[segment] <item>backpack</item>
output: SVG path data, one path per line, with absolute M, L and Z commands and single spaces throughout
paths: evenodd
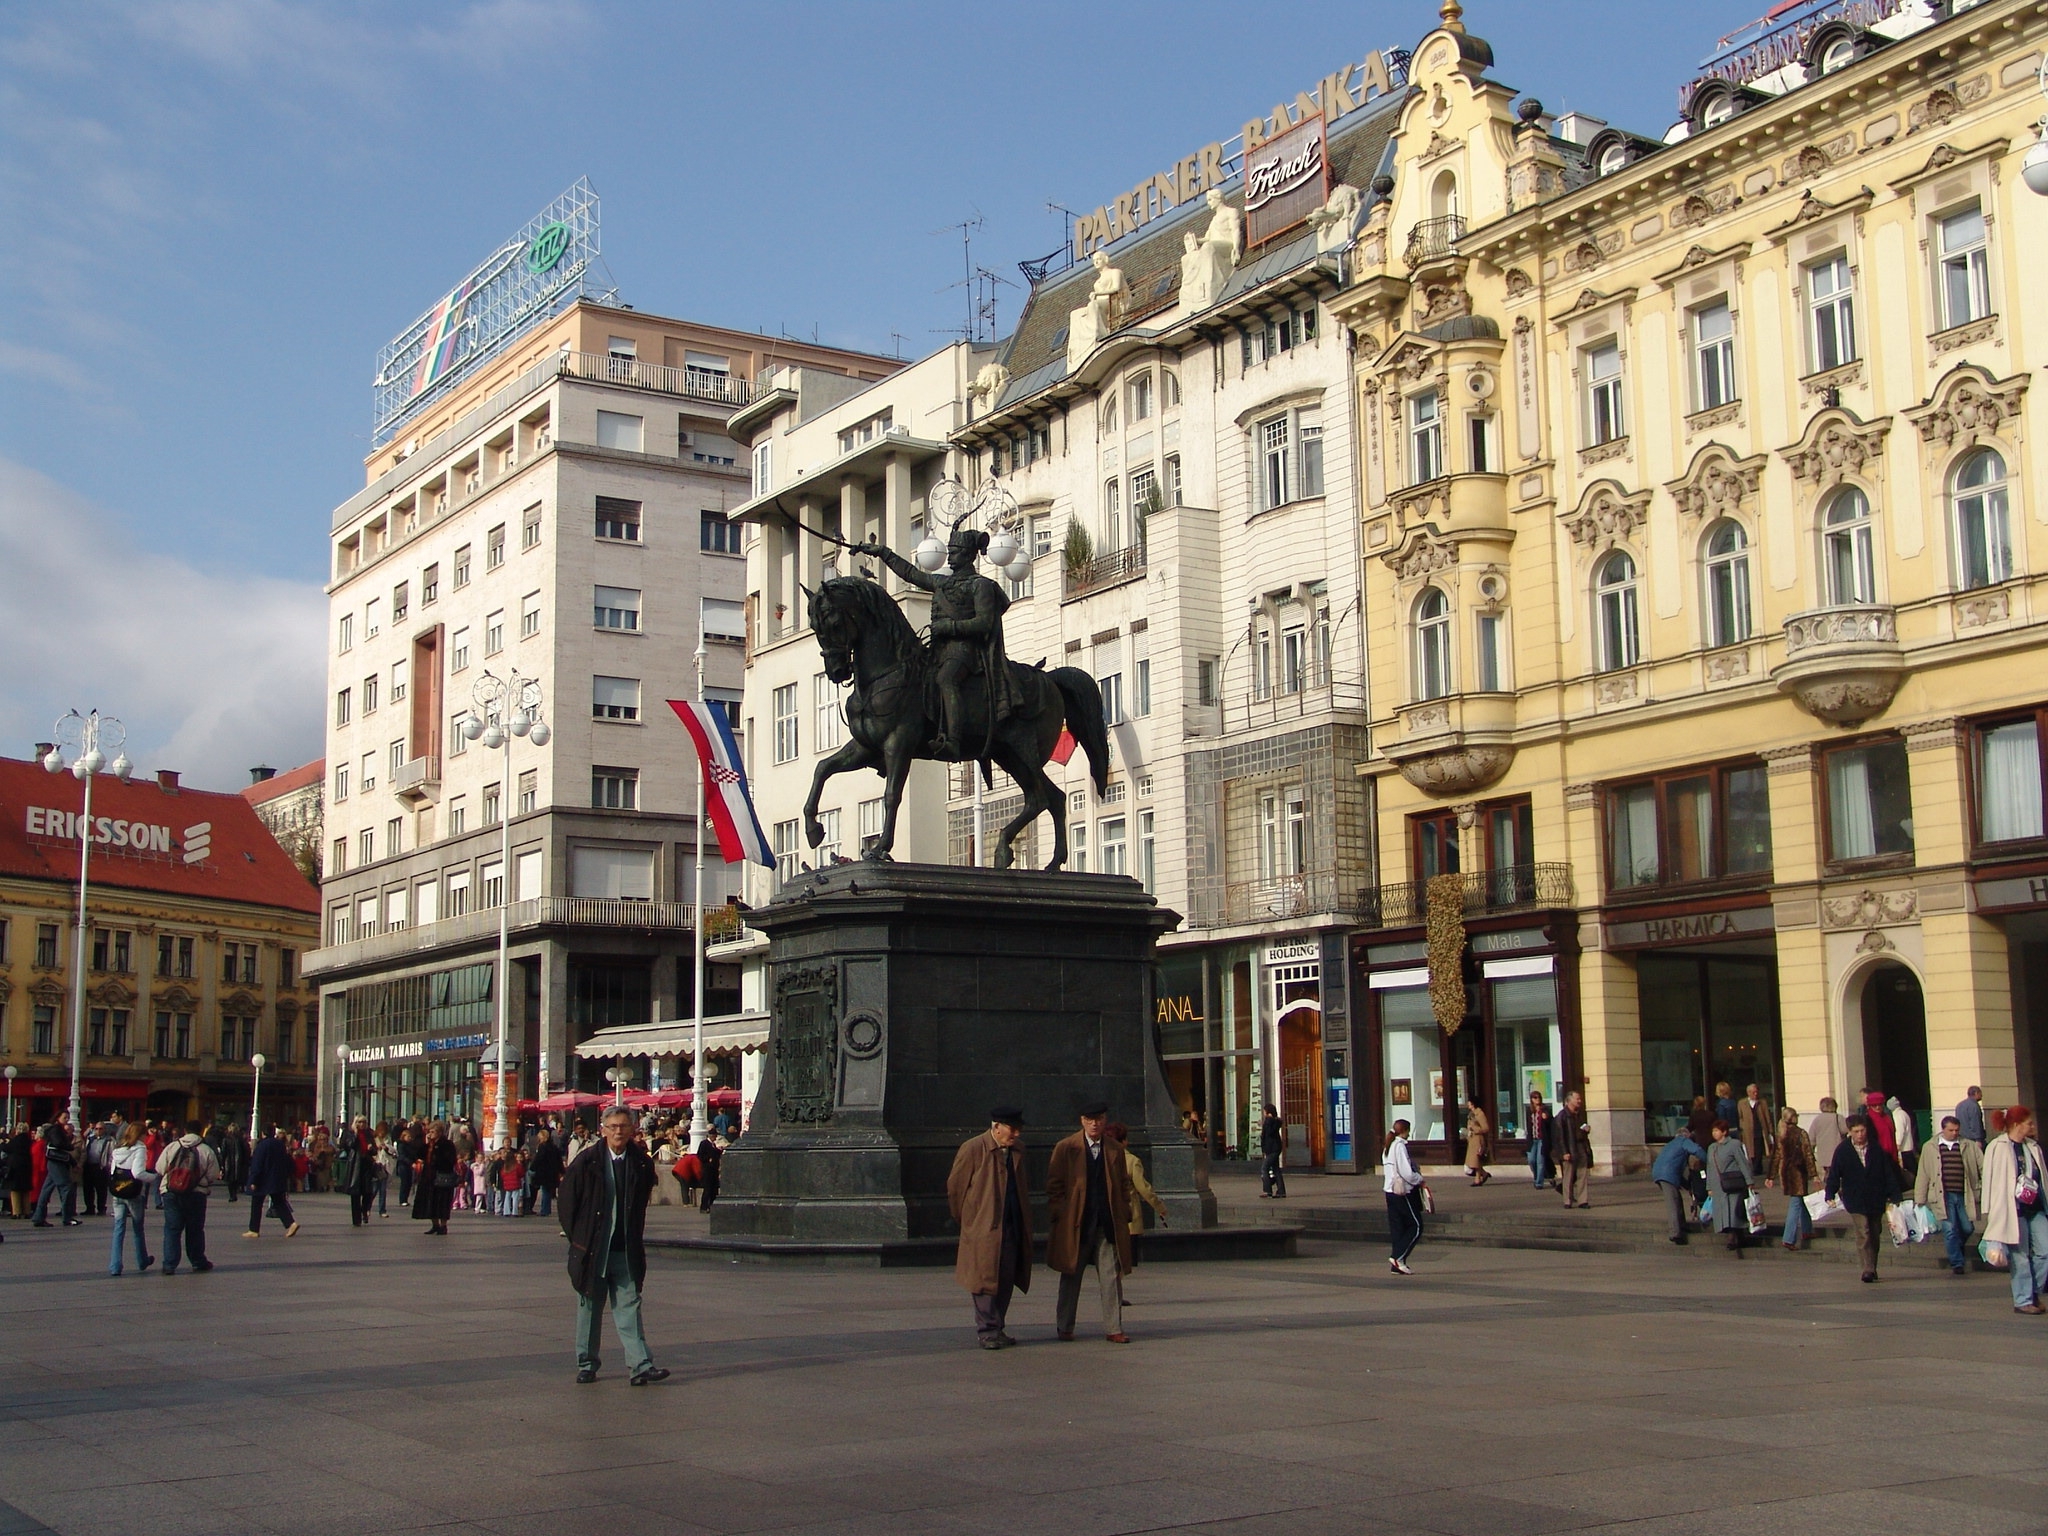
M 196 1148 L 184 1147 L 181 1142 L 178 1154 L 164 1180 L 164 1187 L 168 1193 L 182 1194 L 191 1192 L 198 1183 L 200 1171 Z

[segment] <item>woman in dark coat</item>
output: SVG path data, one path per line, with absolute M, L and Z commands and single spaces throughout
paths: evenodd
M 455 1149 L 442 1122 L 428 1122 L 421 1157 L 415 1167 L 416 1179 L 411 1213 L 413 1218 L 429 1221 L 428 1235 L 447 1235 L 458 1175 Z
M 340 1155 L 334 1166 L 337 1188 L 349 1196 L 352 1228 L 367 1226 L 375 1195 L 377 1175 L 375 1142 L 369 1128 L 367 1116 L 358 1115 L 340 1135 Z
M 6 1143 L 5 1187 L 11 1215 L 18 1218 L 26 1215 L 32 1191 L 33 1155 L 32 1138 L 25 1127 L 11 1128 Z
M 709 1210 L 718 1197 L 722 1151 L 715 1138 L 707 1136 L 697 1147 L 701 1182 L 698 1203 L 699 1210 Z

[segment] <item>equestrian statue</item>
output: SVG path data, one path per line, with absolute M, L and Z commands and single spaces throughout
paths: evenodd
M 1043 771 L 1065 728 L 1085 753 L 1098 794 L 1106 787 L 1110 746 L 1099 687 L 1086 671 L 1072 667 L 1028 667 L 1007 659 L 1002 620 L 1010 601 L 1000 585 L 974 568 L 991 541 L 983 530 L 956 526 L 948 542 L 946 571 L 932 574 L 873 540 L 846 546 L 853 554 L 872 557 L 932 597 L 928 645 L 882 585 L 864 576 L 834 576 L 807 593 L 810 619 L 828 675 L 836 685 L 852 684 L 846 707 L 849 741 L 819 764 L 805 809 L 806 837 L 814 849 L 824 838 L 818 810 L 823 787 L 836 774 L 868 767 L 885 777 L 883 827 L 860 851 L 869 860 L 888 860 L 893 847 L 898 811 L 912 761 L 974 762 L 989 784 L 991 763 L 1004 769 L 1024 794 L 1024 809 L 1000 830 L 995 867 L 1012 866 L 1014 839 L 1043 812 L 1053 819 L 1053 853 L 1046 869 L 1060 869 L 1067 858 L 1066 795 Z

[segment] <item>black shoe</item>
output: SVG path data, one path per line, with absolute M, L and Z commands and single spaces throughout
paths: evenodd
M 598 1372 L 596 1368 L 590 1367 L 579 1368 L 576 1378 L 577 1384 L 592 1384 L 598 1379 Z
M 1689 1242 L 1689 1238 L 1683 1234 L 1673 1236 L 1669 1236 L 1666 1240 L 1674 1245 L 1685 1245 Z
M 203 1273 L 211 1271 L 215 1267 L 211 1261 L 203 1261 L 192 1266 L 193 1273 Z
M 629 1385 L 639 1387 L 659 1382 L 668 1378 L 671 1374 L 668 1369 L 655 1366 L 649 1366 L 629 1377 Z
M 31 1222 L 32 1227 L 43 1228 L 50 1227 L 52 1224 L 46 1220 L 36 1220 Z
M 999 1347 L 1005 1348 L 1017 1346 L 1017 1341 L 1005 1331 L 999 1330 L 996 1336 Z
M 1004 1347 L 1002 1340 L 996 1335 L 979 1336 L 978 1343 L 980 1348 L 991 1351 L 999 1350 Z

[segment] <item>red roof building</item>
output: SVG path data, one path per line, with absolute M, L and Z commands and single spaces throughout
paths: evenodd
M 302 1118 L 311 1113 L 317 1040 L 317 994 L 302 985 L 300 958 L 318 943 L 318 893 L 242 795 L 183 788 L 173 772 L 125 784 L 105 772 L 92 779 L 84 1008 L 77 1009 L 76 905 L 86 784 L 68 772 L 50 774 L 37 762 L 0 759 L 0 1059 L 16 1068 L 17 1118 L 41 1119 L 68 1097 L 73 1025 L 85 1045 L 82 1078 L 87 1112 L 248 1120 L 256 1054 L 265 1055 L 261 1108 L 265 1119 Z

